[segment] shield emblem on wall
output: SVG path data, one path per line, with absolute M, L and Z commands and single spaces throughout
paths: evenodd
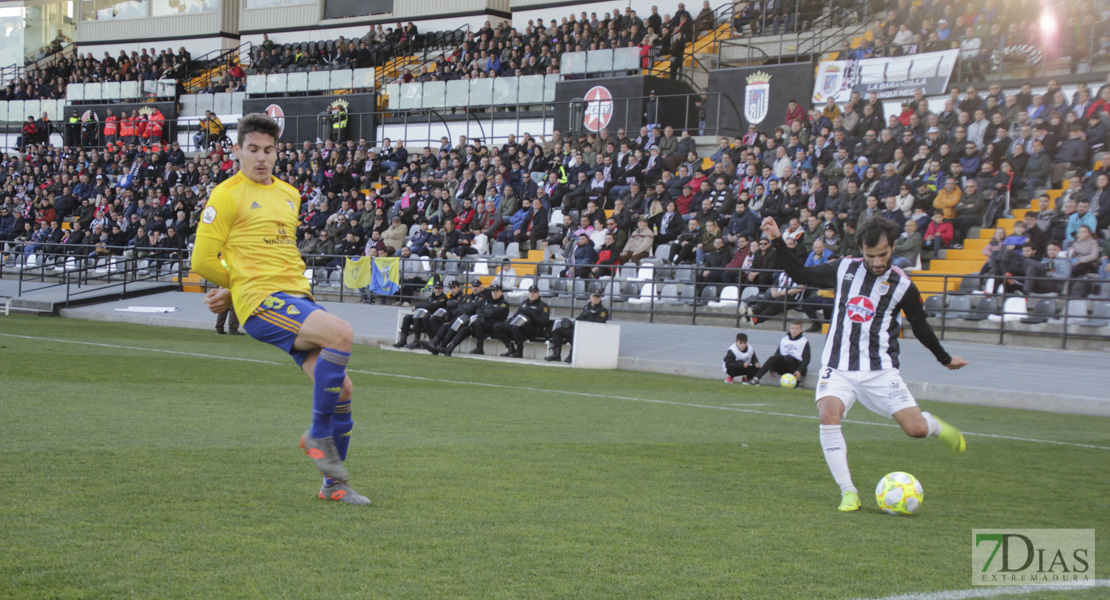
M 770 85 L 771 75 L 763 72 L 758 72 L 746 78 L 747 84 L 745 91 L 744 110 L 745 118 L 752 124 L 757 124 L 763 121 L 767 116 L 769 107 Z

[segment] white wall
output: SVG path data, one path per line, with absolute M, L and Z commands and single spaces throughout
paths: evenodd
M 269 34 L 270 39 L 274 42 L 279 44 L 314 41 L 324 41 L 337 39 L 341 35 L 349 39 L 361 38 L 369 29 L 370 25 L 366 24 L 354 25 L 288 32 L 281 32 Z M 472 32 L 482 28 L 486 21 L 490 21 L 492 26 L 496 27 L 499 22 L 508 20 L 490 15 L 474 15 L 466 17 L 458 17 L 446 19 L 405 19 L 400 22 L 407 23 L 411 20 L 417 27 L 420 32 L 427 32 L 453 30 L 468 23 Z M 256 45 L 262 44 L 262 33 L 245 35 L 241 36 L 241 42 L 251 42 Z M 387 22 L 382 22 L 383 29 L 396 26 L 397 21 L 392 20 Z
M 537 139 L 541 136 L 549 136 L 553 130 L 553 119 L 523 119 L 519 121 L 500 118 L 491 123 L 486 117 L 479 126 L 479 121 L 447 121 L 447 126 L 434 118 L 430 124 L 426 122 L 403 124 L 378 125 L 377 138 L 379 142 L 387 137 L 394 141 L 402 138 L 410 152 L 420 149 L 427 145 L 438 145 L 441 137 L 446 136 L 451 140 L 452 144 L 456 143 L 460 135 L 465 135 L 470 139 L 481 138 L 485 144 L 503 144 L 510 132 L 520 138 L 525 132 Z
M 640 19 L 645 20 L 651 13 L 650 6 L 658 6 L 658 11 L 661 17 L 675 14 L 680 0 L 663 0 L 643 2 L 633 2 L 629 0 L 604 0 L 596 2 L 581 2 L 555 7 L 529 10 L 526 3 L 515 0 L 512 4 L 512 16 L 513 26 L 523 33 L 528 21 L 543 18 L 546 24 L 553 17 L 559 22 L 573 13 L 576 17 L 584 11 L 588 14 L 597 12 L 599 20 L 603 20 L 602 12 L 611 14 L 614 9 L 619 9 L 623 15 L 625 7 L 631 7 Z M 687 11 L 695 18 L 702 7 L 701 1 L 692 0 L 684 2 Z M 711 7 L 715 9 L 724 4 L 725 0 L 711 0 Z

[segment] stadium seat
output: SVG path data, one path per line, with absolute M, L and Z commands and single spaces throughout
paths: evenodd
M 640 291 L 640 295 L 629 299 L 628 302 L 632 304 L 640 305 L 653 303 L 656 297 L 656 291 L 655 284 L 651 283 L 645 283 Z
M 657 246 L 653 254 L 654 257 L 663 260 L 668 260 L 671 254 L 672 246 L 669 242 L 665 244 L 661 244 Z
M 541 298 L 549 298 L 557 296 L 556 292 L 551 291 L 551 284 L 552 278 L 542 274 L 537 273 L 538 277 L 536 281 L 536 284 L 540 291 Z
M 629 281 L 649 281 L 653 280 L 654 272 L 654 264 L 642 264 L 638 270 L 636 276 L 629 278 Z
M 736 286 L 726 286 L 721 290 L 719 300 L 710 301 L 708 305 L 712 308 L 734 307 L 739 305 L 739 288 Z
M 506 256 L 506 246 L 505 242 L 497 241 L 493 241 L 491 248 L 491 254 L 494 256 Z
M 677 299 L 679 294 L 679 287 L 675 284 L 664 284 L 661 289 L 660 298 L 666 303 L 671 304 L 673 300 Z
M 706 305 L 717 298 L 717 290 L 716 286 L 705 286 L 701 291 L 696 301 L 700 305 Z
M 1046 323 L 1055 316 L 1057 308 L 1057 303 L 1055 299 L 1043 298 L 1037 301 L 1032 315 L 1021 318 L 1020 322 L 1026 324 L 1042 324 Z
M 967 295 L 958 295 L 951 298 L 946 314 L 947 318 L 952 319 L 961 319 L 966 317 L 970 314 L 971 308 L 971 298 Z
M 620 291 L 618 295 L 614 296 L 613 301 L 616 302 L 627 302 L 639 292 L 639 286 L 636 282 L 627 281 L 620 284 Z
M 953 294 L 972 294 L 981 291 L 983 283 L 979 274 L 974 273 L 972 274 L 967 274 L 961 278 L 959 289 Z
M 1095 307 L 1091 318 L 1074 323 L 1083 327 L 1105 327 L 1110 326 L 1110 302 L 1099 302 Z
M 1048 320 L 1050 324 L 1059 325 L 1067 324 L 1068 325 L 1074 325 L 1082 320 L 1086 320 L 1088 313 L 1088 304 L 1086 300 L 1078 299 L 1073 299 L 1068 301 L 1064 308 L 1064 313 L 1059 317 Z
M 940 295 L 934 295 L 927 298 L 924 304 L 926 314 L 928 317 L 939 318 L 944 310 L 944 298 Z
M 519 243 L 515 242 L 510 242 L 505 248 L 503 256 L 518 257 L 520 252 L 519 249 Z
M 518 303 L 523 301 L 528 295 L 527 289 L 534 284 L 534 279 L 530 277 L 522 277 L 518 282 L 516 288 L 504 294 L 510 303 Z
M 678 305 L 685 305 L 692 304 L 696 290 L 696 286 L 692 284 L 676 284 L 677 290 L 676 297 L 666 300 L 667 304 Z
M 998 298 L 983 296 L 978 299 L 975 311 L 962 318 L 971 321 L 982 321 L 999 312 L 999 307 Z
M 696 273 L 694 267 L 687 266 L 675 267 L 673 279 L 676 281 L 690 283 L 695 282 Z
M 1028 316 L 1028 312 L 1027 299 L 1023 296 L 1008 297 L 1003 304 L 1002 314 L 992 314 L 987 317 L 991 322 L 1010 322 L 1019 321 L 1023 318 Z

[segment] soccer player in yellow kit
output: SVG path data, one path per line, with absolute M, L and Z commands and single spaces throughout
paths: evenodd
M 309 282 L 303 275 L 305 266 L 297 249 L 295 236 L 300 206 L 298 190 L 272 176 L 280 127 L 269 115 L 247 114 L 239 121 L 235 149 L 241 170 L 213 190 L 198 225 L 191 269 L 220 287 L 207 293 L 204 303 L 215 314 L 233 305 L 248 335 L 288 352 L 314 383 L 312 424 L 299 443 L 324 476 L 319 498 L 353 504 L 371 504 L 370 500 L 350 487 L 344 464 L 353 423 L 351 409 L 352 383 L 345 373 L 353 343 L 353 331 L 349 323 L 325 311 L 311 296 Z

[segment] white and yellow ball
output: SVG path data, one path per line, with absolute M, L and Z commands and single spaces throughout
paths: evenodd
M 782 388 L 791 389 L 795 388 L 797 385 L 797 378 L 792 374 L 787 373 L 782 375 L 780 379 L 780 385 Z
M 908 516 L 914 514 L 921 506 L 923 499 L 923 489 L 920 482 L 913 475 L 903 472 L 892 472 L 881 479 L 876 488 L 875 494 L 878 506 L 884 513 L 900 516 Z

